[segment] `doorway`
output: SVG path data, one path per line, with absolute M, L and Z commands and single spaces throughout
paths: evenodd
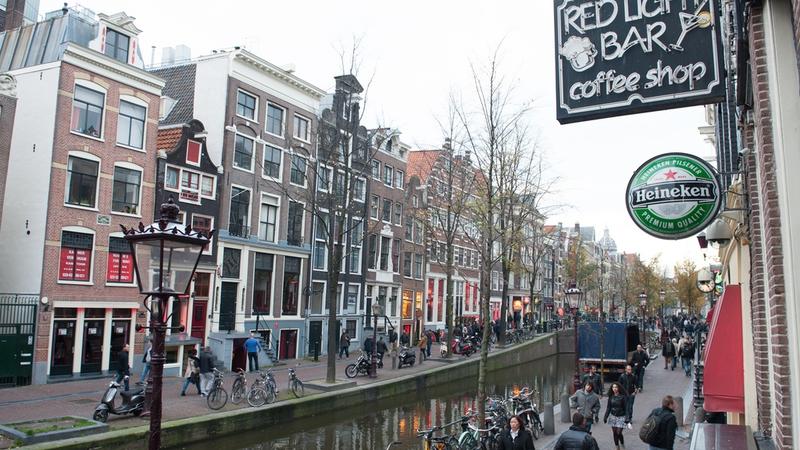
M 205 336 L 207 308 L 208 304 L 207 300 L 198 300 L 196 297 L 193 303 L 192 321 L 191 330 L 191 336 L 200 339 L 201 345 L 205 345 L 204 340 Z
M 97 373 L 101 372 L 103 347 L 104 327 L 104 320 L 88 320 L 84 322 L 83 351 L 81 369 L 81 373 Z
M 322 321 L 311 321 L 309 325 L 309 345 L 308 354 L 310 355 L 321 354 L 322 352 L 321 346 L 322 338 Z M 314 353 L 316 349 L 318 353 Z
M 247 365 L 247 356 L 246 352 L 244 348 L 245 338 L 238 338 L 233 340 L 233 351 L 231 363 L 231 369 L 234 371 L 240 368 L 246 371 Z
M 229 331 L 235 329 L 236 300 L 238 283 L 232 282 L 222 282 L 221 286 L 219 327 L 220 331 Z
M 52 358 L 50 375 L 71 375 L 73 370 L 75 335 L 75 330 L 76 320 L 59 320 L 54 321 Z
M 297 356 L 297 338 L 298 332 L 295 328 L 290 330 L 281 330 L 280 334 L 279 353 L 279 359 L 283 360 L 288 359 L 295 359 Z
M 116 371 L 118 367 L 118 355 L 125 344 L 129 342 L 130 330 L 130 320 L 114 320 L 112 324 L 110 344 L 109 371 Z

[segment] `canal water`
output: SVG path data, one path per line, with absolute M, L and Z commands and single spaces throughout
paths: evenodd
M 475 398 L 477 390 L 477 379 L 469 378 L 453 384 L 419 391 L 412 395 L 397 397 L 300 420 L 294 423 L 260 430 L 250 431 L 181 448 L 193 450 L 246 449 L 261 450 L 285 449 L 312 450 L 383 450 L 390 442 L 401 441 L 391 449 L 422 449 L 422 442 L 416 435 L 416 431 L 454 421 L 471 408 L 475 408 Z M 574 356 L 562 354 L 491 372 L 488 378 L 489 393 L 506 396 L 516 392 L 523 386 L 529 386 L 539 393 L 539 404 L 557 398 L 571 382 L 574 365 Z M 451 432 L 458 431 L 456 425 Z

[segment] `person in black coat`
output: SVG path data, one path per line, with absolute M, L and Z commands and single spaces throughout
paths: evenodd
M 575 412 L 572 417 L 573 425 L 566 431 L 560 435 L 555 445 L 554 450 L 599 450 L 598 444 L 586 427 L 585 418 L 581 413 Z
M 532 435 L 525 428 L 522 419 L 518 416 L 513 416 L 509 421 L 510 428 L 503 431 L 500 435 L 498 449 L 501 450 L 535 450 Z
M 631 365 L 627 365 L 623 374 L 619 376 L 618 382 L 622 389 L 623 394 L 626 395 L 626 414 L 629 420 L 632 416 L 634 402 L 638 387 L 636 376 L 633 374 Z
M 663 398 L 661 407 L 653 410 L 650 415 L 657 417 L 657 433 L 655 439 L 649 442 L 650 448 L 654 448 L 666 450 L 673 450 L 675 437 L 677 428 L 677 422 L 674 413 L 675 406 L 673 397 L 668 395 Z
M 640 344 L 638 346 L 631 359 L 631 364 L 633 371 L 637 378 L 637 385 L 640 391 L 644 390 L 643 389 L 643 383 L 645 371 L 646 366 L 649 364 L 650 359 L 647 353 Z
M 627 413 L 626 401 L 627 397 L 624 392 L 620 384 L 614 382 L 608 392 L 607 407 L 604 416 L 604 423 L 609 423 L 609 417 L 613 436 L 614 443 L 617 449 L 624 445 L 623 430 L 629 422 L 630 418 Z
M 116 382 L 119 383 L 124 380 L 124 390 L 129 392 L 129 378 L 130 374 L 129 359 L 129 346 L 126 342 L 118 353 L 117 358 Z

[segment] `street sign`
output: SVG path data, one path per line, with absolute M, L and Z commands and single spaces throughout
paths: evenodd
M 724 89 L 719 27 L 717 20 L 718 0 L 555 0 L 555 43 L 557 98 L 557 119 L 561 124 L 643 112 L 719 102 L 724 99 Z
M 722 199 L 721 187 L 716 170 L 700 157 L 682 153 L 667 153 L 651 158 L 637 169 L 629 181 L 627 189 L 627 209 L 634 222 L 644 231 L 653 236 L 664 239 L 680 239 L 694 235 L 705 228 L 718 214 Z

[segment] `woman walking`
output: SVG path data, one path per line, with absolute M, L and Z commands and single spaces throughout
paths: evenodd
M 623 430 L 630 421 L 630 417 L 627 416 L 626 397 L 619 383 L 614 382 L 608 392 L 607 408 L 604 417 L 604 423 L 610 423 L 612 430 L 614 442 L 617 450 L 626 448 L 624 444 Z
M 198 395 L 202 394 L 201 393 L 199 371 L 199 358 L 196 356 L 197 352 L 193 349 L 189 351 L 185 373 L 185 378 L 180 395 L 184 396 L 189 385 L 193 384 L 197 387 Z
M 510 428 L 503 431 L 500 436 L 499 450 L 535 450 L 533 442 L 532 435 L 526 430 L 520 416 L 513 416 L 509 421 Z

